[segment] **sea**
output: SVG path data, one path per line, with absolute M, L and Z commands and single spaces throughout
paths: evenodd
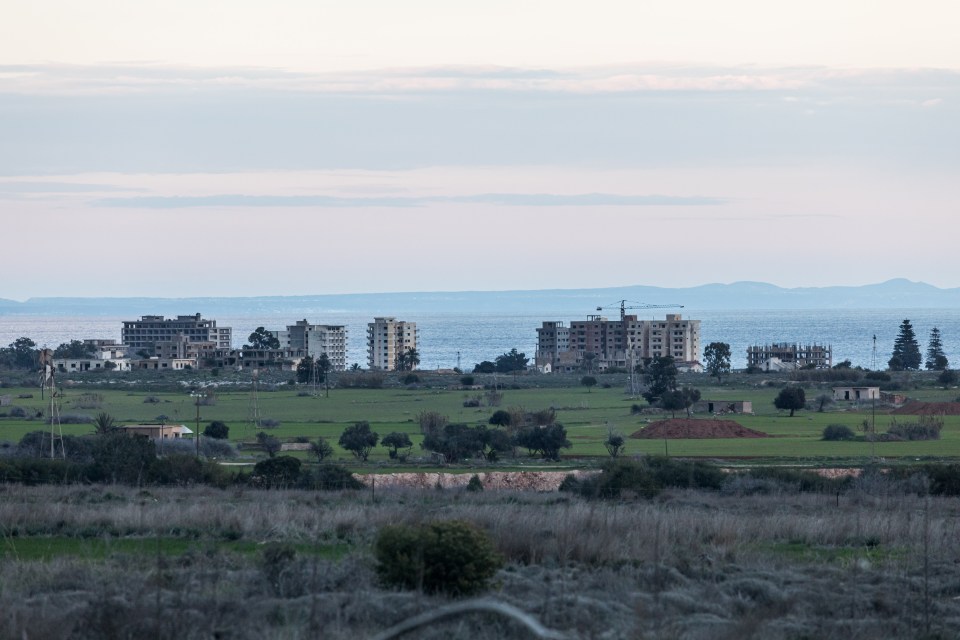
M 960 364 L 960 309 L 791 309 L 727 310 L 684 308 L 683 317 L 701 321 L 701 346 L 723 341 L 731 346 L 733 368 L 745 368 L 747 347 L 782 342 L 832 346 L 834 363 L 849 359 L 853 365 L 872 369 L 885 368 L 902 320 L 910 320 L 921 348 L 925 352 L 931 328 L 939 328 L 945 352 L 952 365 Z M 582 307 L 546 316 L 533 310 L 504 312 L 463 308 L 452 311 L 405 312 L 397 315 L 398 319 L 417 322 L 420 334 L 421 369 L 472 369 L 475 364 L 516 348 L 532 359 L 536 349 L 536 330 L 543 321 L 568 321 L 585 318 Z M 215 309 L 183 309 L 182 314 L 201 312 L 204 318 L 215 319 L 219 325 L 232 327 L 235 346 L 240 346 L 255 328 L 262 326 L 275 331 L 304 318 L 315 324 L 345 324 L 348 328 L 348 362 L 366 366 L 366 325 L 375 316 L 391 315 L 380 309 L 325 310 L 293 304 L 268 310 L 258 309 L 245 314 L 232 310 L 220 316 Z M 0 345 L 7 345 L 20 337 L 28 337 L 40 346 L 53 347 L 73 339 L 100 338 L 120 340 L 122 321 L 136 318 L 72 313 L 68 315 L 32 315 L 0 314 Z M 663 310 L 640 312 L 640 319 L 664 319 Z

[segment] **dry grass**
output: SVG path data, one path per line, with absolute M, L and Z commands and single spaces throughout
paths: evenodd
M 854 494 L 838 497 L 807 494 L 728 496 L 692 491 L 672 491 L 653 501 L 589 502 L 559 494 L 392 490 L 370 494 L 167 489 L 22 487 L 0 486 L 0 544 L 6 552 L 0 562 L 0 637 L 227 637 L 236 638 L 365 637 L 440 601 L 420 594 L 385 591 L 375 584 L 368 546 L 378 528 L 389 523 L 458 518 L 469 520 L 488 531 L 511 564 L 498 574 L 496 596 L 537 616 L 541 621 L 574 637 L 761 638 L 955 637 L 960 626 L 960 579 L 954 567 L 960 555 L 960 500 Z M 19 560 L 9 551 L 24 536 L 182 538 L 196 542 L 185 555 L 112 555 L 102 558 L 61 557 L 47 562 Z M 337 561 L 301 553 L 287 564 L 266 566 L 262 558 L 218 551 L 209 541 L 240 537 L 248 541 L 320 545 L 336 542 L 351 544 L 354 551 Z M 524 637 L 507 622 L 474 615 L 420 633 L 417 637 Z

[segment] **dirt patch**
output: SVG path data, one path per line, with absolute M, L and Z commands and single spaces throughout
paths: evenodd
M 960 415 L 960 402 L 933 402 L 911 401 L 890 413 L 894 415 Z
M 711 420 L 681 419 L 675 418 L 653 422 L 630 435 L 631 438 L 642 439 L 705 439 L 728 438 L 758 438 L 769 437 L 768 434 L 749 429 L 732 420 Z

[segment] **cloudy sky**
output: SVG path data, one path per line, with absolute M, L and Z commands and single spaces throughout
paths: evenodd
M 800 3 L 747 0 L 499 1 L 219 1 L 33 0 L 5 7 L 0 32 L 0 298 L 43 296 L 131 296 L 281 295 L 420 290 L 481 290 L 649 285 L 675 286 L 754 279 L 789 286 L 871 283 L 899 276 L 947 287 L 960 286 L 955 267 L 960 191 L 960 6 L 953 0 L 810 0 Z

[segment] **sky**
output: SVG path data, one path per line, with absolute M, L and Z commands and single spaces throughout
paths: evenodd
M 0 27 L 0 220 L 0 299 L 58 296 L 244 296 L 396 291 L 497 290 L 651 285 L 673 287 L 755 279 L 787 287 L 867 284 L 901 276 L 943 287 L 960 287 L 960 272 L 952 268 L 960 193 L 960 7 L 954 0 L 773 2 L 756 0 L 600 1 L 375 1 L 220 1 L 34 0 L 5 7 Z

